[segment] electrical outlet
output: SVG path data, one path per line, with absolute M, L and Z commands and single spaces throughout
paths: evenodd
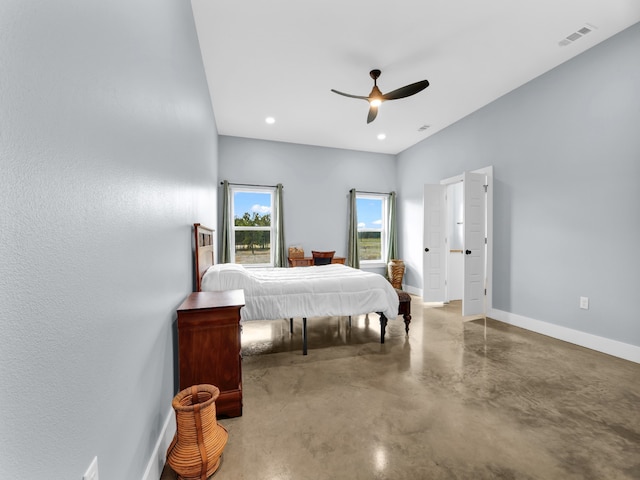
M 98 471 L 98 461 L 97 457 L 98 456 L 94 457 L 90 465 L 83 476 L 82 480 L 99 480 Z
M 589 301 L 588 297 L 580 297 L 580 308 L 583 309 L 588 310 L 589 308 Z

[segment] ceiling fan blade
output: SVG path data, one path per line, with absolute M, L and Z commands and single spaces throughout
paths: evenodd
M 382 96 L 383 100 L 391 100 L 403 98 L 413 95 L 423 90 L 429 86 L 428 80 L 423 80 L 400 88 L 385 94 Z
M 368 100 L 368 97 L 366 96 L 361 96 L 353 95 L 341 92 L 334 89 L 331 89 L 331 91 L 337 94 L 352 98 Z
M 376 118 L 378 111 L 378 107 L 374 106 L 370 106 L 370 107 L 367 119 L 367 124 L 371 123 Z

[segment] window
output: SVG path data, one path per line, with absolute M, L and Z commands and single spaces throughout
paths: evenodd
M 274 266 L 274 252 L 272 246 L 272 241 L 275 237 L 275 223 L 272 219 L 275 192 L 275 188 L 240 187 L 230 186 L 232 227 L 231 242 L 231 261 L 239 264 L 259 266 Z
M 364 263 L 371 262 L 386 262 L 387 250 L 388 226 L 388 195 L 368 194 L 356 194 L 356 203 L 358 223 L 358 251 L 360 261 Z

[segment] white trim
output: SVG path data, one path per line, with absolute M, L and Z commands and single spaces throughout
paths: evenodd
M 364 260 L 360 259 L 359 263 L 361 268 L 364 266 L 374 268 L 382 266 L 386 267 L 387 264 L 385 260 L 387 258 L 389 249 L 388 243 L 389 231 L 389 204 L 390 194 L 386 193 L 360 193 L 356 192 L 356 211 L 357 209 L 357 204 L 359 199 L 381 201 L 381 210 L 382 216 L 380 228 L 366 228 L 360 229 L 357 225 L 356 229 L 358 234 L 361 232 L 380 232 L 381 243 L 380 258 L 372 260 Z
M 141 480 L 159 480 L 166 462 L 166 452 L 176 432 L 176 425 L 174 411 L 172 407 L 168 414 L 148 463 L 144 474 Z
M 463 180 L 463 176 L 464 175 L 460 174 L 455 176 L 446 178 L 447 179 L 442 179 L 440 182 L 441 185 L 447 185 L 456 183 L 464 181 Z M 482 173 L 480 172 L 475 172 L 474 170 L 474 173 Z
M 428 307 L 443 307 L 445 304 L 445 302 L 439 302 L 435 301 L 433 302 L 427 302 L 423 301 L 423 306 Z
M 269 263 L 251 264 L 243 264 L 243 266 L 257 267 L 261 268 L 268 267 L 273 267 L 275 264 L 275 249 L 273 248 L 275 244 L 277 225 L 275 199 L 277 188 L 276 186 L 263 186 L 235 185 L 229 184 L 229 203 L 230 232 L 229 245 L 231 257 L 231 263 L 236 263 L 236 249 L 235 240 L 237 231 L 268 231 L 270 244 L 270 259 Z M 235 203 L 235 194 L 237 192 L 269 194 L 270 198 L 269 213 L 271 221 L 271 226 L 246 226 L 236 227 L 235 222 L 235 214 L 243 212 L 236 212 Z
M 493 204 L 494 198 L 493 193 L 494 189 L 493 182 L 494 170 L 493 165 L 470 171 L 473 173 L 486 174 L 488 187 L 487 191 L 486 206 L 487 217 L 486 221 L 487 229 L 486 233 L 487 237 L 486 262 L 486 293 L 485 297 L 486 305 L 486 311 L 491 311 L 492 307 L 493 277 Z M 440 181 L 440 185 L 447 185 L 463 181 L 463 173 L 455 176 L 444 179 Z
M 404 283 L 402 286 L 404 291 L 410 294 L 415 295 L 421 297 L 423 297 L 423 290 L 419 288 L 414 287 L 410 285 L 405 285 Z
M 560 340 L 587 348 L 616 357 L 636 363 L 640 363 L 640 347 L 561 326 L 496 309 L 490 309 L 488 313 L 489 317 L 508 324 L 522 328 Z

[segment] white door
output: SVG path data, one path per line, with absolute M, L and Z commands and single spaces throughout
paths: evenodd
M 462 315 L 476 315 L 485 313 L 485 269 L 486 247 L 485 241 L 486 235 L 486 194 L 485 190 L 486 178 L 484 174 L 464 172 L 463 176 L 464 228 L 464 266 L 463 273 L 464 281 L 463 292 Z
M 444 302 L 446 298 L 446 196 L 446 185 L 424 185 L 424 228 L 423 237 L 424 241 L 423 268 L 424 281 L 423 290 L 423 301 L 428 302 Z

